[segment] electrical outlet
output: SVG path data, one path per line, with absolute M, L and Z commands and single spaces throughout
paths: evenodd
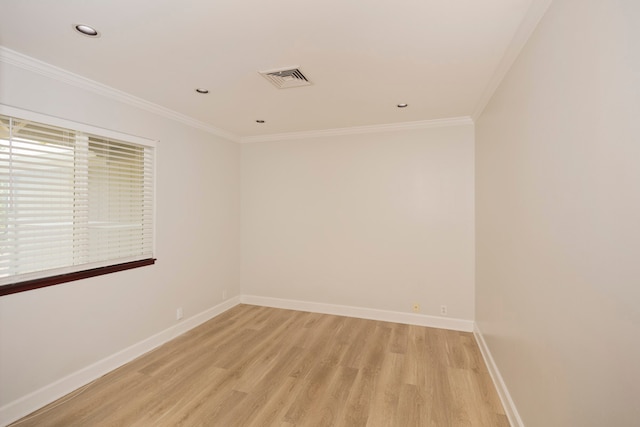
M 448 314 L 447 307 L 446 305 L 441 305 L 440 312 L 441 315 L 446 315 Z
M 183 311 L 182 307 L 178 307 L 176 311 L 176 320 L 181 320 L 183 317 Z
M 420 304 L 416 303 L 415 302 L 412 306 L 412 311 L 416 313 L 420 312 L 421 310 Z

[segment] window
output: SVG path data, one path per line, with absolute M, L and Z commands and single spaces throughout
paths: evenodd
M 96 130 L 84 125 L 65 123 L 64 127 L 0 114 L 0 295 L 22 291 L 154 263 L 153 189 L 154 147 L 150 142 L 133 137 L 111 138 L 113 132 Z M 57 124 L 64 121 L 51 118 L 50 122 Z

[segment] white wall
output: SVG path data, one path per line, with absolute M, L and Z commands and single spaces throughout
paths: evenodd
M 555 0 L 476 125 L 477 321 L 526 426 L 638 426 L 640 415 L 640 47 L 640 3 L 636 0 Z
M 420 303 L 423 314 L 440 315 L 440 305 L 447 304 L 450 318 L 474 319 L 473 125 L 415 130 L 407 130 L 361 135 L 315 137 L 307 139 L 242 144 L 242 257 L 241 280 L 244 294 L 411 313 L 412 303 Z
M 176 324 L 176 307 L 183 306 L 185 320 L 222 302 L 222 290 L 227 290 L 229 297 L 239 294 L 239 217 L 240 149 L 238 145 L 171 120 L 7 64 L 0 62 L 0 103 L 158 140 L 157 185 L 157 261 L 156 265 L 51 287 L 0 297 L 0 407 L 170 327 Z
M 244 294 L 278 297 L 411 313 L 412 303 L 422 304 L 422 314 L 439 314 L 440 304 L 448 305 L 450 318 L 473 320 L 473 125 L 254 144 L 241 146 L 177 122 L 5 62 L 0 62 L 0 103 L 126 133 L 159 140 L 157 174 L 157 261 L 156 265 L 7 296 L 0 298 L 0 418 L 14 416 L 38 399 L 20 400 L 32 393 L 46 397 L 40 390 L 176 325 L 176 307 L 184 307 L 185 320 L 222 302 L 223 289 L 229 298 L 240 294 L 240 242 L 243 249 Z M 241 216 L 241 149 L 244 193 Z M 241 218 L 245 225 L 240 238 Z

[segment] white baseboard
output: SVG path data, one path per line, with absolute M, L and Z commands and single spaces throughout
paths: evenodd
M 406 313 L 376 309 L 302 301 L 250 295 L 242 295 L 240 298 L 241 303 L 287 309 L 352 317 L 431 327 L 459 331 L 472 332 L 474 323 L 470 320 L 442 317 L 425 315 L 413 313 Z
M 524 424 L 520 416 L 502 377 L 480 330 L 476 322 L 473 330 L 475 338 L 477 342 L 492 379 L 495 386 L 510 423 L 514 427 L 524 427 Z
M 123 350 L 69 375 L 57 381 L 31 393 L 0 408 L 0 426 L 5 426 L 85 385 L 111 371 L 125 364 L 218 315 L 240 303 L 240 297 L 236 296 L 196 315 L 184 320 L 177 324 Z

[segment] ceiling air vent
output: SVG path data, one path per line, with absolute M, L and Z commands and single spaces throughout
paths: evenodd
M 282 69 L 272 70 L 266 71 L 262 71 L 259 73 L 275 86 L 280 89 L 311 85 L 311 83 L 300 70 L 299 68 L 286 68 Z

